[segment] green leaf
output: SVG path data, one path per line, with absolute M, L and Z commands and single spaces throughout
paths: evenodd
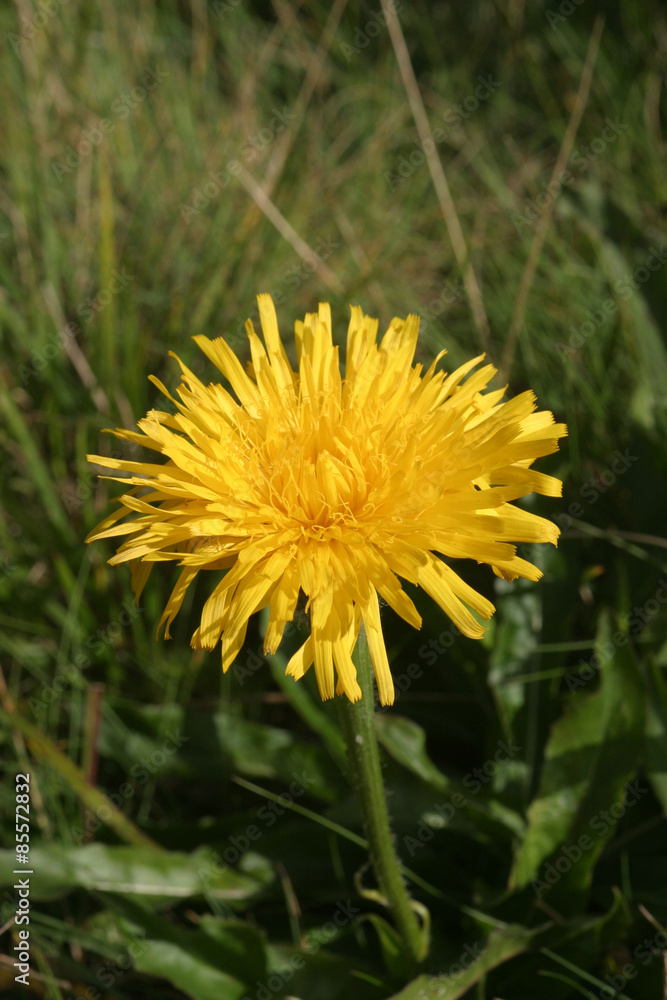
M 625 902 L 620 893 L 616 891 L 610 909 L 605 913 L 590 917 L 579 917 L 569 922 L 556 924 L 551 922 L 530 929 L 522 926 L 495 923 L 481 951 L 477 942 L 464 946 L 456 959 L 437 976 L 421 976 L 390 1000 L 456 1000 L 494 969 L 525 952 L 548 948 L 567 952 L 570 958 L 561 956 L 562 962 L 577 960 L 592 964 L 597 955 L 627 930 L 630 920 Z M 482 928 L 488 925 L 490 918 L 484 914 L 468 910 Z M 578 969 L 580 974 L 586 975 L 586 970 Z M 487 992 L 485 996 L 495 996 L 495 993 Z
M 645 710 L 644 688 L 635 660 L 628 646 L 619 643 L 620 632 L 615 632 L 613 642 L 610 617 L 605 613 L 601 620 L 596 643 L 596 653 L 601 664 L 601 687 L 595 694 L 587 694 L 577 688 L 572 702 L 564 715 L 553 726 L 547 746 L 539 793 L 529 809 L 529 826 L 517 853 L 510 879 L 511 888 L 522 888 L 537 877 L 547 875 L 557 887 L 558 905 L 550 898 L 551 904 L 566 907 L 572 904 L 573 894 L 587 890 L 594 864 L 604 845 L 613 834 L 619 816 L 607 818 L 610 809 L 626 812 L 622 801 L 626 784 L 636 771 L 642 746 Z M 554 876 L 549 868 L 541 869 L 543 862 L 562 845 L 565 851 Z M 547 879 L 540 891 L 550 887 Z
M 483 787 L 479 781 L 466 785 L 459 780 L 452 779 L 439 770 L 429 757 L 426 750 L 426 735 L 424 729 L 410 719 L 388 713 L 376 715 L 376 726 L 378 738 L 386 751 L 400 764 L 446 798 L 442 801 L 431 802 L 432 806 L 421 810 L 421 819 L 438 829 L 445 825 L 468 830 L 472 827 L 472 835 L 487 836 L 490 829 L 497 836 L 499 823 L 513 834 L 522 833 L 524 826 L 523 818 L 499 801 L 489 797 L 488 793 L 477 798 L 477 794 Z M 401 808 L 412 809 L 416 813 L 419 806 L 419 794 L 412 781 L 406 788 L 405 805 Z M 442 808 L 448 814 L 443 822 Z M 394 792 L 400 794 L 402 789 L 394 787 Z
M 282 780 L 287 787 L 300 776 L 306 776 L 306 786 L 309 793 L 326 801 L 333 801 L 343 786 L 343 779 L 339 770 L 321 745 L 301 739 L 287 730 L 254 722 L 224 712 L 208 713 L 186 710 L 181 705 L 152 705 L 140 708 L 126 703 L 117 707 L 117 712 L 104 719 L 100 740 L 100 753 L 118 761 L 124 768 L 136 767 L 153 753 L 158 752 L 168 732 L 178 733 L 179 747 L 177 758 L 172 751 L 167 763 L 171 770 L 184 776 L 202 778 L 214 777 L 218 780 L 222 772 Z M 150 759 L 146 769 L 151 772 Z
M 543 933 L 543 928 L 531 930 L 515 925 L 508 925 L 504 928 L 496 928 L 490 933 L 483 951 L 466 967 L 470 957 L 476 950 L 467 946 L 461 956 L 461 961 L 451 964 L 447 972 L 436 976 L 420 975 L 399 993 L 393 994 L 390 1000 L 449 1000 L 456 1000 L 464 994 L 491 970 L 528 949 L 537 935 Z
M 183 934 L 179 934 L 176 940 L 162 941 L 146 941 L 144 950 L 140 952 L 135 962 L 135 968 L 141 972 L 166 979 L 194 1000 L 241 1000 L 247 990 L 244 983 L 233 977 L 212 967 L 209 963 L 190 951 L 190 942 L 185 939 Z
M 426 750 L 426 734 L 421 726 L 409 719 L 390 713 L 376 714 L 376 729 L 378 738 L 385 749 L 396 761 L 439 791 L 447 791 L 450 787 L 450 781 L 436 766 L 430 759 Z
M 262 976 L 266 970 L 266 952 L 264 939 L 258 930 L 245 921 L 225 919 L 210 915 L 203 915 L 198 927 L 216 943 L 219 955 L 224 957 L 225 970 L 244 980 L 252 970 L 253 975 Z
M 246 994 L 250 984 L 265 978 L 267 973 L 267 959 L 264 940 L 260 932 L 247 923 L 205 916 L 197 929 L 176 927 L 163 917 L 146 911 L 132 901 L 117 897 L 110 901 L 118 913 L 114 921 L 115 926 L 125 940 L 136 970 L 168 981 L 194 1000 L 238 1000 Z
M 30 861 L 34 873 L 31 877 L 31 894 L 34 899 L 53 899 L 75 888 L 81 888 L 91 891 L 119 893 L 154 899 L 183 899 L 207 894 L 221 900 L 237 900 L 249 898 L 264 889 L 272 880 L 272 870 L 266 861 L 255 865 L 260 856 L 245 854 L 241 868 L 231 868 L 223 862 L 218 864 L 216 853 L 207 848 L 201 848 L 191 854 L 161 851 L 132 846 L 112 846 L 96 843 L 77 848 L 57 846 L 31 848 Z M 12 886 L 14 881 L 15 855 L 13 851 L 0 851 L 0 886 Z

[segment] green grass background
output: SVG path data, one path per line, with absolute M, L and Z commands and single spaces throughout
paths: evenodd
M 667 619 L 661 581 L 667 581 L 665 415 L 667 400 L 665 94 L 667 22 L 663 5 L 609 3 L 590 90 L 568 162 L 569 180 L 549 193 L 549 182 L 572 115 L 597 11 L 593 3 L 397 3 L 421 96 L 449 184 L 488 316 L 488 338 L 476 326 L 419 140 L 390 37 L 375 3 L 260 2 L 17 0 L 0 8 L 0 127 L 1 532 L 0 929 L 14 916 L 14 775 L 31 773 L 31 987 L 14 985 L 12 926 L 0 938 L 0 986 L 5 996 L 222 1000 L 247 997 L 553 1000 L 608 996 L 655 1000 L 663 997 L 667 910 L 664 812 L 667 805 Z M 439 610 L 415 593 L 425 624 L 418 635 L 385 610 L 385 631 L 401 697 L 377 717 L 397 846 L 418 881 L 413 894 L 431 910 L 433 945 L 423 970 L 406 967 L 380 905 L 361 893 L 373 885 L 362 848 L 324 824 L 333 822 L 360 836 L 360 819 L 345 776 L 334 708 L 321 705 L 310 677 L 297 686 L 280 679 L 285 655 L 264 661 L 258 621 L 235 668 L 222 677 L 217 654 L 192 653 L 189 644 L 207 582 L 189 594 L 169 642 L 154 642 L 154 629 L 174 580 L 156 569 L 136 610 L 127 570 L 107 567 L 112 546 L 82 544 L 120 488 L 97 478 L 84 456 L 121 448 L 102 428 L 131 425 L 161 398 L 146 376 L 156 374 L 173 390 L 179 378 L 172 350 L 206 379 L 212 375 L 190 336 L 226 334 L 244 357 L 243 324 L 259 291 L 273 291 L 283 332 L 321 300 L 332 302 L 336 338 L 343 341 L 350 302 L 381 319 L 416 311 L 425 319 L 417 359 L 427 364 L 445 346 L 450 368 L 484 349 L 516 393 L 528 387 L 570 430 L 561 452 L 538 466 L 564 479 L 564 500 L 532 499 L 529 505 L 564 528 L 559 550 L 528 553 L 546 572 L 542 583 L 503 585 L 476 564 L 462 567 L 463 576 L 497 603 L 496 619 L 480 644 L 457 636 Z M 504 355 L 516 300 L 545 200 L 550 214 L 515 351 Z M 311 810 L 311 816 L 284 809 L 235 778 Z M 494 80 L 493 93 L 463 118 L 481 78 Z M 326 258 L 327 272 L 303 261 L 298 237 Z M 280 218 L 258 207 L 248 175 L 266 190 Z M 228 174 L 236 160 L 248 174 Z

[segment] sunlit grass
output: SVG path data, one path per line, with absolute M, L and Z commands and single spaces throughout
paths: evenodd
M 83 774 L 135 828 L 170 852 L 223 851 L 252 824 L 262 832 L 238 871 L 237 923 L 212 928 L 216 894 L 161 899 L 145 917 L 133 897 L 78 890 L 37 900 L 34 936 L 56 979 L 130 997 L 204 996 L 205 971 L 187 966 L 186 955 L 211 955 L 205 936 L 220 934 L 218 973 L 234 966 L 234 947 L 247 957 L 250 986 L 268 977 L 262 934 L 271 942 L 270 969 L 294 952 L 294 933 L 326 925 L 341 898 L 372 912 L 353 884 L 365 855 L 293 813 L 268 822 L 260 799 L 229 779 L 236 772 L 280 795 L 301 768 L 316 780 L 300 803 L 354 832 L 360 829 L 330 734 L 334 722 L 316 702 L 293 704 L 261 658 L 259 625 L 251 628 L 244 661 L 222 678 L 218 656 L 191 652 L 187 601 L 169 643 L 154 643 L 154 629 L 172 584 L 156 571 L 134 614 L 129 579 L 82 543 L 120 488 L 92 476 L 84 455 L 118 447 L 101 428 L 126 425 L 159 401 L 149 372 L 173 388 L 179 375 L 169 349 L 204 375 L 190 336 L 227 334 L 243 353 L 242 327 L 258 289 L 285 295 L 276 307 L 282 323 L 331 300 L 336 331 L 344 331 L 351 301 L 386 322 L 411 310 L 426 319 L 418 359 L 426 364 L 445 346 L 450 370 L 482 348 L 431 181 L 387 29 L 365 30 L 380 5 L 348 5 L 320 51 L 330 6 L 145 2 L 133 6 L 59 3 L 40 26 L 39 5 L 20 4 L 35 31 L 22 42 L 15 6 L 0 9 L 1 38 L 0 267 L 2 514 L 0 525 L 2 806 L 4 847 L 13 846 L 13 773 L 30 767 L 35 783 L 32 844 L 72 845 L 72 829 L 86 829 L 86 800 L 71 775 Z M 390 800 L 403 861 L 448 898 L 431 906 L 435 932 L 431 975 L 446 969 L 490 927 L 467 910 L 533 929 L 554 920 L 553 935 L 479 980 L 468 996 L 566 1000 L 596 990 L 630 961 L 639 975 L 621 989 L 637 1000 L 661 995 L 661 957 L 644 962 L 633 949 L 657 934 L 637 905 L 665 922 L 664 867 L 659 850 L 665 801 L 665 611 L 656 595 L 667 569 L 664 540 L 667 263 L 664 259 L 664 16 L 620 3 L 609 8 L 587 104 L 538 264 L 509 378 L 512 392 L 535 388 L 540 406 L 569 424 L 568 447 L 543 467 L 566 482 L 563 501 L 541 500 L 534 510 L 559 522 L 564 534 L 537 587 L 495 588 L 472 566 L 466 579 L 498 602 L 499 611 L 483 648 L 447 633 L 448 622 L 416 594 L 425 629 L 416 635 L 388 613 L 385 628 L 396 675 L 407 678 L 393 714 L 423 728 L 430 762 L 421 758 L 416 732 L 382 713 Z M 535 224 L 573 107 L 594 18 L 584 3 L 552 29 L 542 6 L 480 2 L 470 6 L 401 4 L 400 16 L 430 126 L 445 133 L 436 142 L 489 318 L 488 358 L 500 363 Z M 626 774 L 638 774 L 649 790 L 617 825 L 623 853 L 605 849 L 581 884 L 564 881 L 542 909 L 530 887 L 505 895 L 527 829 L 541 809 L 549 734 L 569 748 L 562 765 L 581 791 L 571 800 L 584 818 L 610 806 Z M 370 923 L 347 924 L 284 995 L 386 997 L 406 985 L 399 969 L 390 976 Z M 152 950 L 110 988 L 93 979 L 100 958 L 118 959 L 139 927 L 153 943 L 177 938 L 191 980 L 159 977 Z M 610 726 L 581 733 L 606 769 L 577 756 L 557 722 L 598 694 Z M 466 791 L 469 803 L 410 856 L 404 841 L 444 797 Z M 232 162 L 270 189 L 270 200 L 294 233 L 318 254 L 338 284 L 254 200 Z M 523 750 L 474 796 L 462 779 L 494 756 L 499 739 Z M 609 630 L 631 634 L 579 689 L 564 680 L 581 675 Z M 140 762 L 159 752 L 170 728 L 191 738 L 155 768 Z M 456 111 L 489 75 L 499 84 L 466 119 Z M 10 718 L 14 707 L 43 732 L 42 752 Z M 92 843 L 118 845 L 117 833 L 101 822 L 85 836 Z M 535 947 L 543 943 L 569 963 L 565 973 Z M 90 708 L 93 684 L 105 685 L 98 713 Z M 117 878 L 119 859 L 104 854 L 105 871 Z M 604 679 L 630 685 L 619 700 Z M 617 451 L 633 459 L 619 472 Z

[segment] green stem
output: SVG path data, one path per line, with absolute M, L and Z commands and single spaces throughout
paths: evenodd
M 381 894 L 385 897 L 397 928 L 411 957 L 418 962 L 425 957 L 426 946 L 425 937 L 403 880 L 392 836 L 382 776 L 377 738 L 375 728 L 373 667 L 363 624 L 353 655 L 362 698 L 353 705 L 344 694 L 339 699 L 343 731 L 346 743 L 351 772 L 362 814 L 365 832 L 369 843 L 371 859 Z

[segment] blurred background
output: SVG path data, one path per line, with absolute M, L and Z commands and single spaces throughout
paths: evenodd
M 234 1000 L 246 997 L 556 1000 L 612 996 L 657 1000 L 665 994 L 667 744 L 666 329 L 667 281 L 665 98 L 667 19 L 664 5 L 576 0 L 474 0 L 468 4 L 225 0 L 17 0 L 0 8 L 0 124 L 0 437 L 3 475 L 0 487 L 0 815 L 0 989 L 6 997 Z M 477 565 L 461 566 L 463 577 L 497 603 L 497 613 L 482 643 L 461 638 L 438 608 L 414 594 L 425 624 L 418 634 L 385 610 L 384 624 L 400 697 L 377 717 L 397 846 L 414 877 L 412 892 L 431 910 L 434 946 L 420 978 L 404 965 L 381 906 L 361 893 L 372 884 L 363 848 L 330 825 L 361 835 L 360 819 L 348 784 L 333 706 L 321 704 L 309 676 L 297 686 L 282 676 L 297 635 L 269 662 L 262 654 L 262 621 L 258 621 L 237 664 L 223 678 L 217 653 L 193 653 L 188 645 L 208 584 L 191 588 L 169 642 L 154 642 L 155 627 L 174 581 L 168 569 L 154 572 L 137 609 L 126 570 L 107 567 L 112 545 L 82 543 L 122 488 L 98 477 L 84 455 L 122 453 L 104 427 L 129 426 L 163 399 L 146 376 L 156 374 L 172 392 L 180 377 L 173 350 L 205 380 L 215 377 L 190 337 L 223 335 L 246 358 L 244 324 L 262 290 L 273 293 L 283 334 L 320 300 L 332 302 L 335 338 L 343 344 L 352 302 L 387 325 L 394 315 L 423 317 L 417 360 L 427 365 L 445 347 L 448 370 L 484 351 L 514 394 L 529 387 L 570 431 L 561 451 L 537 467 L 564 480 L 564 500 L 531 498 L 529 508 L 557 521 L 563 532 L 558 551 L 525 551 L 546 573 L 540 584 L 503 584 Z M 30 987 L 15 982 L 15 775 L 28 773 L 31 787 Z

